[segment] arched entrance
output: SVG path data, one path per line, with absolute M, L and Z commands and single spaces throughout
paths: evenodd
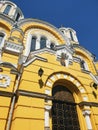
M 52 130 L 80 130 L 80 128 L 78 118 L 76 109 L 76 105 L 72 94 L 65 86 L 60 85 L 56 85 L 54 88 L 53 86 L 52 95 L 54 97 L 52 109 Z

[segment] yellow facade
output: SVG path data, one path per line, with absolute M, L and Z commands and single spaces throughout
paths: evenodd
M 50 24 L 46 22 L 35 19 L 24 19 L 23 15 L 21 11 L 16 5 L 9 1 L 5 1 L 1 0 L 0 3 L 0 61 L 0 125 L 0 130 L 69 130 L 98 130 L 98 70 L 98 63 L 94 61 L 94 56 L 88 51 L 84 48 L 80 46 L 76 36 L 76 32 L 72 29 L 63 27 L 59 29 Z M 9 12 L 6 12 L 7 5 L 11 5 Z M 19 18 L 15 13 L 15 9 L 17 9 L 19 14 Z M 10 18 L 12 12 L 13 18 Z

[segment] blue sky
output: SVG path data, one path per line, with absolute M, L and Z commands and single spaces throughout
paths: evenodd
M 16 3 L 21 9 L 26 19 L 27 18 L 35 18 L 46 21 L 52 24 L 58 28 L 62 26 L 66 27 L 70 27 L 74 29 L 77 33 L 78 38 L 80 45 L 87 49 L 88 50 L 92 53 L 96 55 L 96 56 L 98 60 L 98 0 L 12 0 L 12 2 Z

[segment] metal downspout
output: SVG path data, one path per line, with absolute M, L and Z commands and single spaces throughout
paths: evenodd
M 9 113 L 7 125 L 5 130 L 10 130 L 11 126 L 12 117 L 14 109 L 16 97 L 16 92 L 17 92 L 19 84 L 20 81 L 23 68 L 25 65 L 24 63 L 23 67 L 22 65 L 20 69 L 20 74 L 18 74 L 18 78 L 15 88 L 14 93 L 15 95 L 13 96 L 11 105 Z M 35 60 L 39 60 L 47 62 L 47 59 L 37 56 L 35 56 L 32 61 L 33 63 L 34 61 Z
M 14 95 L 12 99 L 11 107 L 10 108 L 8 120 L 6 128 L 6 130 L 10 130 L 12 118 L 13 113 L 14 109 L 15 102 L 16 98 L 16 95 Z M 15 87 L 14 93 L 16 93 L 17 88 L 18 90 L 19 83 L 21 76 L 20 74 L 18 77 L 18 80 Z

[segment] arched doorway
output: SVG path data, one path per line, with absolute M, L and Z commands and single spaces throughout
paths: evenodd
M 78 118 L 76 109 L 76 105 L 72 94 L 65 86 L 59 85 L 55 85 L 57 86 L 53 87 L 52 94 L 54 98 L 53 102 L 52 111 L 52 130 L 80 130 L 80 128 Z

